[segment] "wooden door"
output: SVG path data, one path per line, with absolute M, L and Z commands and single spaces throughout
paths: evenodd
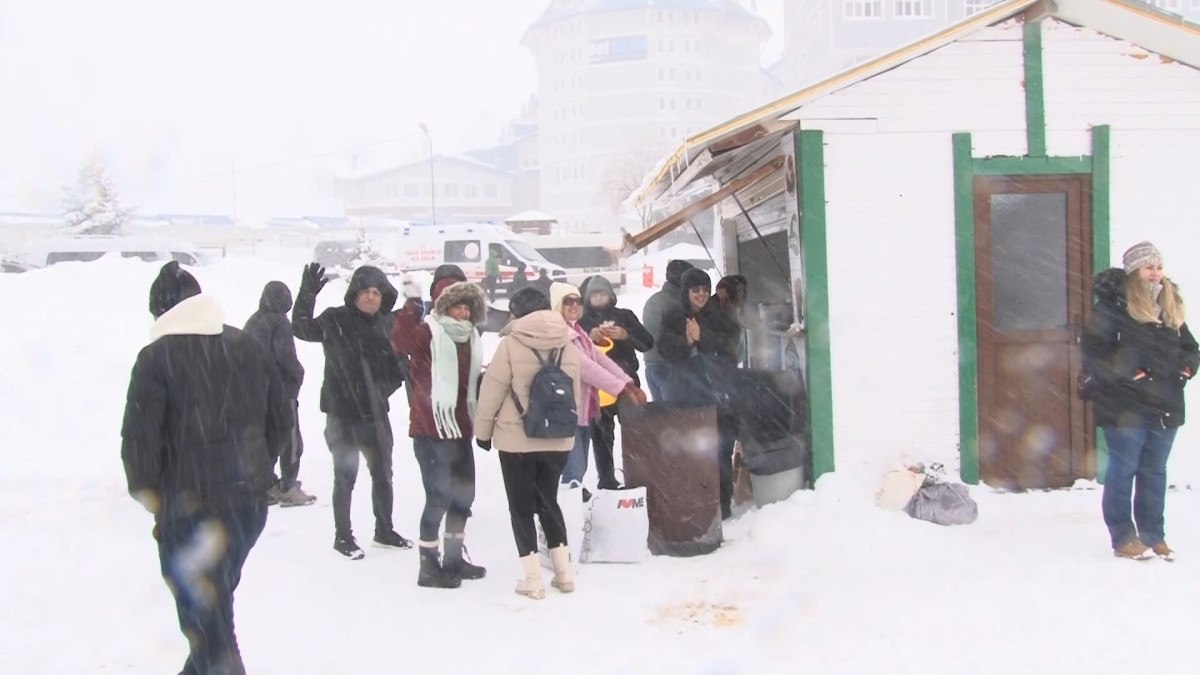
M 978 358 L 979 456 L 981 479 L 989 485 L 1012 489 L 1065 487 L 1094 473 L 1094 431 L 1086 405 L 1074 395 L 1075 378 L 1081 366 L 1079 342 L 1090 305 L 1091 249 L 1090 176 L 991 176 L 974 178 L 974 193 Z

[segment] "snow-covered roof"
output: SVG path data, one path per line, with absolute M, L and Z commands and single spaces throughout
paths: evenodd
M 672 153 L 661 160 L 624 205 L 638 206 L 658 196 L 686 171 L 692 169 L 688 182 L 704 175 L 693 164 L 707 164 L 715 154 L 785 132 L 797 125 L 788 116 L 807 104 L 902 65 L 978 31 L 1014 18 L 1027 10 L 1039 9 L 1045 15 L 1073 25 L 1086 27 L 1114 38 L 1127 41 L 1191 67 L 1200 68 L 1200 26 L 1138 0 L 1002 0 L 996 4 L 933 34 L 827 78 L 687 139 Z
M 532 23 L 531 27 L 554 22 L 577 15 L 593 12 L 616 11 L 635 9 L 653 9 L 699 11 L 721 11 L 748 17 L 762 18 L 735 0 L 584 0 L 566 7 L 560 2 L 551 2 L 544 13 Z
M 349 181 L 371 177 L 418 166 L 428 167 L 430 161 L 429 157 L 397 164 L 389 164 L 358 170 L 339 170 L 335 172 L 335 177 L 340 180 Z M 511 173 L 494 165 L 471 156 L 459 154 L 435 154 L 432 160 L 436 163 L 446 161 L 456 162 L 470 165 L 500 174 L 511 175 Z
M 504 219 L 504 223 L 515 222 L 556 222 L 558 218 L 536 210 L 527 210 Z

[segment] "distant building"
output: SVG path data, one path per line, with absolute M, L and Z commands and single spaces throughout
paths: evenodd
M 761 67 L 761 51 L 771 32 L 766 21 L 735 0 L 552 0 L 542 16 L 529 27 L 522 41 L 535 57 L 539 83 L 537 107 L 541 210 L 556 216 L 563 232 L 614 231 L 617 227 L 620 205 L 662 153 L 718 121 L 750 108 L 774 94 L 774 82 Z
M 822 79 L 896 48 L 923 38 L 995 4 L 999 0 L 784 0 L 784 48 L 780 74 L 789 87 L 796 87 Z M 1195 20 L 1200 17 L 1200 0 L 1147 0 L 1147 4 Z
M 343 202 L 346 215 L 350 217 L 375 216 L 422 222 L 431 222 L 431 209 L 436 209 L 436 222 L 500 221 L 517 210 L 514 204 L 515 173 L 467 155 L 435 155 L 432 160 L 427 159 L 359 172 L 349 171 L 341 172 L 336 178 L 336 189 Z M 436 194 L 431 195 L 431 179 L 436 187 Z

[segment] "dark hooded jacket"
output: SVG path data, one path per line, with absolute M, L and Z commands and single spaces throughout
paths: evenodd
M 286 396 L 292 400 L 297 400 L 304 376 L 304 370 L 297 356 L 291 322 L 287 314 L 293 303 L 291 293 L 287 285 L 280 281 L 270 281 L 265 285 L 260 301 L 259 309 L 247 321 L 244 328 L 245 332 L 257 339 L 267 352 L 269 360 L 275 368 L 283 385 Z
M 223 324 L 223 314 L 217 303 L 204 294 L 184 299 L 164 312 L 155 323 L 152 342 L 140 351 L 132 370 L 123 421 L 121 453 L 130 493 L 154 512 L 158 523 L 226 507 L 234 500 L 265 499 L 273 462 L 290 437 L 294 422 L 293 408 L 287 403 L 279 380 L 260 344 L 242 330 Z
M 391 338 L 393 350 L 409 359 L 409 375 L 410 437 L 439 438 L 433 412 L 432 391 L 432 333 L 428 324 L 423 321 L 420 300 L 410 299 L 396 315 Z M 467 304 L 471 309 L 471 321 L 477 325 L 487 318 L 487 306 L 483 290 L 476 284 L 457 281 L 447 276 L 434 287 L 432 296 L 436 313 L 443 315 L 455 304 Z M 456 343 L 458 362 L 458 399 L 455 415 L 458 426 L 464 438 L 471 438 L 473 431 L 467 399 L 471 359 L 470 342 Z
M 711 296 L 706 304 L 698 311 L 692 310 L 688 295 L 688 289 L 699 286 L 711 287 L 711 281 L 705 271 L 692 269 L 683 273 L 680 283 L 680 294 L 678 303 L 666 311 L 656 343 L 662 357 L 671 367 L 672 391 L 691 395 L 706 392 L 716 395 L 718 403 L 724 407 L 732 397 L 734 387 L 733 378 L 737 360 L 737 346 L 740 335 L 740 328 L 735 318 L 721 308 L 716 298 Z M 686 325 L 689 318 L 698 320 L 701 339 L 694 345 L 687 344 Z
M 654 338 L 655 344 L 645 352 L 644 359 L 647 365 L 663 363 L 665 359 L 661 353 L 658 338 L 661 332 L 665 315 L 669 309 L 678 307 L 681 289 L 679 284 L 683 273 L 693 267 L 685 261 L 672 260 L 666 268 L 665 281 L 660 290 L 649 297 L 643 307 L 642 320 L 645 327 Z
M 317 317 L 313 317 L 316 295 L 312 290 L 302 285 L 293 310 L 292 321 L 295 336 L 306 341 L 322 343 L 325 356 L 324 377 L 321 390 L 320 409 L 331 416 L 365 420 L 385 418 L 389 408 L 388 398 L 403 384 L 406 364 L 394 354 L 389 340 L 393 321 L 391 313 L 399 294 L 380 269 L 365 265 L 354 271 L 342 306 L 328 308 Z M 380 310 L 372 316 L 357 309 L 355 299 L 360 291 L 371 287 L 377 288 L 383 295 Z
M 1113 268 L 1096 274 L 1093 284 L 1095 304 L 1082 341 L 1084 371 L 1096 380 L 1097 390 L 1094 402 L 1095 424 L 1102 427 L 1138 427 L 1151 420 L 1169 428 L 1183 425 L 1185 416 L 1183 389 L 1189 377 L 1184 371 L 1195 374 L 1200 363 L 1197 343 L 1185 323 L 1177 331 L 1161 323 L 1141 323 L 1129 316 L 1125 292 L 1126 284 L 1132 282 L 1122 268 Z M 1133 379 L 1139 370 L 1147 374 L 1143 379 Z M 1172 284 L 1165 277 L 1162 284 Z
M 636 352 L 645 352 L 654 346 L 654 338 L 631 310 L 617 307 L 617 296 L 610 282 L 602 276 L 596 276 L 589 280 L 583 293 L 584 311 L 579 321 L 580 327 L 589 332 L 607 321 L 624 329 L 629 333 L 628 339 L 617 341 L 607 353 L 608 357 L 615 362 L 640 386 L 638 375 L 639 365 Z M 603 292 L 608 296 L 607 304 L 601 308 L 592 307 L 590 300 L 592 293 Z

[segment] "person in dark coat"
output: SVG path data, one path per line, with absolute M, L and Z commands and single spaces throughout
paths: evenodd
M 617 307 L 617 296 L 609 280 L 602 276 L 589 277 L 586 285 L 584 310 L 578 325 L 588 332 L 590 338 L 604 351 L 608 344 L 606 355 L 633 379 L 634 384 L 640 387 L 638 352 L 645 352 L 654 345 L 653 337 L 631 310 Z M 596 464 L 599 489 L 617 489 L 619 485 L 615 473 L 613 451 L 615 440 L 615 424 L 618 406 L 615 402 L 601 407 L 598 416 L 591 425 L 592 446 Z
M 464 533 L 475 495 L 475 467 L 471 443 L 482 357 L 476 326 L 487 319 L 487 305 L 483 289 L 479 285 L 444 277 L 434 286 L 432 294 L 434 304 L 432 313 L 423 319 L 419 298 L 409 298 L 396 317 L 391 339 L 394 350 L 409 359 L 410 434 L 427 496 L 420 523 L 418 586 L 456 589 L 463 579 L 482 579 L 487 570 L 464 559 Z M 444 557 L 439 560 L 439 541 L 443 518 L 445 522 Z
M 539 271 L 538 277 L 533 281 L 531 285 L 548 296 L 553 282 L 549 276 L 547 269 L 543 267 Z
M 719 280 L 713 295 L 719 308 L 731 315 L 738 322 L 738 341 L 736 347 L 737 361 L 738 365 L 747 365 L 747 345 L 746 324 L 747 317 L 744 311 L 748 288 L 748 282 L 745 276 L 739 275 L 727 275 Z
M 730 517 L 732 504 L 732 459 L 737 430 L 736 389 L 737 346 L 740 335 L 740 327 L 735 317 L 721 307 L 720 302 L 711 297 L 711 279 L 703 270 L 691 269 L 684 272 L 680 280 L 680 304 L 667 310 L 656 344 L 670 368 L 663 391 L 665 402 L 683 405 L 716 405 L 719 442 L 720 500 L 723 519 Z
M 166 263 L 151 286 L 149 308 L 155 319 L 150 343 L 140 351 L 132 370 L 123 421 L 121 453 L 130 494 L 154 516 L 161 572 L 175 600 L 180 627 L 190 645 L 182 673 L 245 674 L 234 629 L 233 598 L 244 562 L 265 526 L 272 463 L 288 440 L 294 421 L 279 379 L 258 342 L 243 331 L 224 324 L 223 310 L 211 296 L 202 294 L 198 282 L 176 262 Z
M 411 548 L 411 542 L 394 531 L 392 514 L 393 504 L 392 467 L 393 436 L 388 416 L 390 396 L 402 385 L 405 375 L 403 362 L 394 354 L 390 342 L 391 314 L 399 294 L 380 269 L 370 266 L 359 267 L 352 275 L 342 306 L 328 308 L 314 318 L 315 297 L 327 282 L 323 269 L 316 262 L 306 266 L 292 316 L 294 335 L 303 340 L 322 343 L 325 357 L 324 377 L 320 396 L 320 409 L 327 414 L 325 438 L 334 460 L 333 508 L 335 525 L 334 550 L 354 560 L 365 555 L 353 537 L 350 518 L 351 495 L 357 477 L 360 452 L 365 457 L 372 480 L 372 502 L 375 519 L 375 545 L 391 548 Z
M 512 297 L 523 288 L 530 286 L 526 271 L 528 267 L 524 261 L 518 260 L 515 263 L 515 269 L 513 277 L 508 287 L 508 298 Z
M 1122 267 L 1097 273 L 1093 286 L 1095 304 L 1082 341 L 1084 371 L 1095 380 L 1094 416 L 1096 425 L 1102 428 L 1109 455 L 1101 506 L 1115 556 L 1138 559 L 1157 556 L 1171 560 L 1175 555 L 1165 541 L 1164 514 L 1167 483 L 1166 466 L 1176 433 L 1185 420 L 1184 387 L 1200 366 L 1197 342 L 1185 323 L 1185 307 L 1176 285 L 1163 275 L 1162 256 L 1150 242 L 1142 242 L 1125 251 Z
M 685 260 L 671 260 L 666 267 L 665 281 L 661 289 L 648 298 L 643 308 L 642 319 L 644 326 L 656 340 L 661 331 L 664 317 L 668 310 L 678 306 L 681 293 L 680 280 L 684 272 L 694 267 Z M 653 400 L 661 401 L 663 397 L 663 384 L 667 378 L 668 366 L 657 344 L 645 352 L 646 376 L 647 384 Z
M 269 281 L 264 288 L 258 310 L 246 321 L 244 331 L 257 339 L 267 352 L 269 362 L 274 367 L 282 382 L 285 394 L 295 414 L 297 421 L 289 442 L 280 455 L 279 460 L 281 477 L 275 481 L 268 492 L 269 501 L 287 507 L 310 505 L 316 501 L 316 497 L 303 491 L 298 476 L 300 460 L 303 453 L 303 442 L 298 423 L 298 397 L 304 377 L 304 370 L 297 356 L 292 326 L 287 314 L 293 305 L 291 290 L 282 281 Z

